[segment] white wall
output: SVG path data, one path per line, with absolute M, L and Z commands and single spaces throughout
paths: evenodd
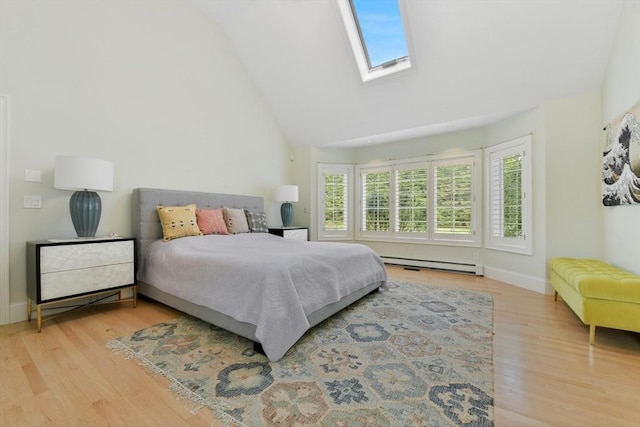
M 544 103 L 546 138 L 545 170 L 546 174 L 546 234 L 547 238 L 546 251 L 546 260 L 559 256 L 566 256 L 578 258 L 603 258 L 603 209 L 601 193 L 602 149 L 601 100 L 598 91 L 571 97 L 551 100 Z
M 625 112 L 636 103 L 640 101 L 640 1 L 626 0 L 623 6 L 614 44 L 611 54 L 602 88 L 602 126 L 608 124 L 612 119 Z M 604 260 L 613 264 L 640 275 L 640 204 L 628 206 L 619 206 L 602 208 L 604 212 Z
M 273 189 L 293 178 L 289 146 L 219 27 L 186 2 L 44 1 L 2 0 L 0 7 L 0 93 L 10 96 L 12 101 L 9 173 L 10 197 L 10 292 L 12 307 L 17 307 L 12 319 L 25 318 L 26 284 L 25 241 L 76 236 L 67 210 L 70 192 L 53 189 L 54 156 L 67 154 L 94 157 L 112 161 L 115 166 L 114 192 L 102 193 L 103 213 L 98 235 L 116 232 L 127 236 L 131 233 L 130 214 L 130 191 L 136 187 L 168 188 L 265 196 L 269 224 L 280 224 L 278 206 L 273 200 Z M 23 195 L 42 195 L 42 209 L 23 209 Z M 43 183 L 24 182 L 25 168 L 43 171 Z

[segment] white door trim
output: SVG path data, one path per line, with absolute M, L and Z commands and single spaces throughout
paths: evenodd
M 0 325 L 10 323 L 10 296 L 9 273 L 9 178 L 8 172 L 9 166 L 9 125 L 10 101 L 9 96 L 0 94 Z

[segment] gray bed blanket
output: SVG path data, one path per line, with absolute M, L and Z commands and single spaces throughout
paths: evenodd
M 386 282 L 386 271 L 380 257 L 368 247 L 360 244 L 297 241 L 263 233 L 248 233 L 232 235 L 212 235 L 187 237 L 165 242 L 159 240 L 150 244 L 138 273 L 138 279 L 161 290 L 193 303 L 218 311 L 240 321 L 256 325 L 256 335 L 269 359 L 273 361 L 280 359 L 310 327 L 307 315 L 328 304 L 336 302 L 345 296 L 372 283 Z

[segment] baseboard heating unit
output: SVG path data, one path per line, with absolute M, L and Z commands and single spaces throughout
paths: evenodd
M 483 276 L 483 264 L 475 264 L 455 262 L 429 260 L 425 260 L 404 258 L 381 256 L 381 258 L 385 264 L 395 265 L 412 268 L 425 268 L 446 271 L 473 274 Z

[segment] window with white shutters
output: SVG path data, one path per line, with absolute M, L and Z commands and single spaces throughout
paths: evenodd
M 481 240 L 481 234 L 478 229 L 481 213 L 478 194 L 481 190 L 479 166 L 481 159 L 481 150 L 473 150 L 445 156 L 433 156 L 378 162 L 356 166 L 357 192 L 360 198 L 357 208 L 356 238 L 360 240 L 402 241 L 417 243 L 433 243 L 478 246 Z
M 361 211 L 361 231 L 366 232 L 389 232 L 391 228 L 390 219 L 390 209 L 391 211 L 390 198 L 391 194 L 390 171 L 371 171 L 361 173 L 361 202 L 362 206 Z
M 318 194 L 318 236 L 319 240 L 336 240 L 353 239 L 353 234 L 352 216 L 353 208 L 352 196 L 353 192 L 353 165 L 327 164 L 318 164 L 318 184 L 319 189 Z
M 412 234 L 415 233 L 428 233 L 428 228 L 427 216 L 428 210 L 428 169 L 427 165 L 421 166 L 410 165 L 395 170 L 395 228 L 396 233 Z
M 487 198 L 487 223 L 486 244 L 488 248 L 520 253 L 531 254 L 532 249 L 531 236 L 531 205 L 530 201 L 531 191 L 531 136 L 527 135 L 489 148 L 485 152 Z

